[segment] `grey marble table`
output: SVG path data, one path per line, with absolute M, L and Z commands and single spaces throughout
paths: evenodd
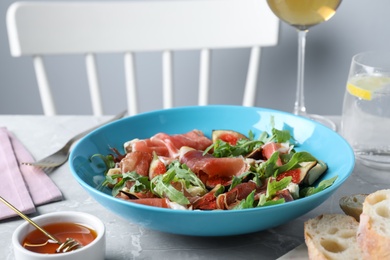
M 357 162 L 352 175 L 346 182 L 329 200 L 310 212 L 298 218 L 278 227 L 264 231 L 245 235 L 226 237 L 193 237 L 161 233 L 138 226 L 113 214 L 101 206 L 89 196 L 73 178 L 67 163 L 50 173 L 50 176 L 59 187 L 64 195 L 64 200 L 37 207 L 36 215 L 56 211 L 71 210 L 92 213 L 104 221 L 107 229 L 107 240 L 106 259 L 231 259 L 276 259 L 304 242 L 303 233 L 303 224 L 305 220 L 323 213 L 342 213 L 337 203 L 341 196 L 357 193 L 368 193 L 376 190 L 390 187 L 390 171 L 383 171 L 367 168 Z M 5 126 L 15 134 L 29 150 L 36 159 L 42 158 L 58 149 L 72 136 L 94 125 L 107 120 L 109 116 L 100 117 L 84 116 L 56 116 L 52 117 L 38 116 L 16 116 L 0 115 L 0 126 Z M 24 221 L 17 217 L 12 219 L 0 221 L 0 260 L 14 259 L 11 242 L 12 231 Z M 339 123 L 340 117 L 331 117 L 335 122 Z

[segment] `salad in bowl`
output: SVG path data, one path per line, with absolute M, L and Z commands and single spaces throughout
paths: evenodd
M 78 183 L 102 206 L 132 223 L 154 230 L 176 234 L 196 236 L 221 236 L 243 234 L 264 230 L 283 224 L 304 214 L 317 207 L 342 186 L 352 172 L 355 161 L 353 151 L 347 142 L 336 132 L 311 120 L 281 111 L 256 107 L 214 105 L 175 108 L 149 112 L 121 119 L 93 131 L 78 142 L 70 154 L 69 163 L 72 174 Z
M 298 151 L 294 149 L 296 143 L 288 130 L 279 130 L 273 127 L 271 133 L 262 132 L 257 139 L 250 130 L 247 136 L 233 130 L 213 130 L 211 138 L 206 137 L 201 130 L 192 130 L 186 133 L 169 135 L 165 133 L 158 133 L 149 138 L 143 139 L 136 138 L 124 143 L 124 154 L 113 148 L 113 153 L 106 155 L 96 154 L 91 157 L 91 162 L 98 157 L 104 162 L 107 168 L 105 175 L 106 179 L 101 185 L 112 188 L 112 196 L 134 203 L 158 207 L 185 210 L 234 210 L 267 206 L 288 202 L 314 194 L 330 187 L 338 176 L 323 181 L 316 188 L 311 186 L 327 169 L 326 163 L 317 159 L 306 151 Z

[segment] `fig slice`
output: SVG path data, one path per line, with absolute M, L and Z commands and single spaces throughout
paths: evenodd
M 161 161 L 157 154 L 154 151 L 153 153 L 153 157 L 149 167 L 149 173 L 148 171 L 149 179 L 151 180 L 158 175 L 163 174 L 166 172 L 166 166 L 163 161 Z
M 258 149 L 255 149 L 247 155 L 246 154 L 245 158 L 250 158 L 256 160 L 265 159 L 263 158 L 262 149 L 260 148 L 256 148 Z
M 277 178 L 278 181 L 285 177 L 290 176 L 292 177 L 292 182 L 298 184 L 299 184 L 303 183 L 310 171 L 317 163 L 316 161 L 313 161 L 309 162 L 304 162 L 300 163 L 300 165 L 301 167 L 294 169 L 289 170 L 278 175 Z
M 291 176 L 292 178 L 292 182 L 297 184 L 301 184 L 303 183 L 307 185 L 312 185 L 327 169 L 327 164 L 322 161 L 313 161 L 309 162 L 304 162 L 300 163 L 301 167 L 287 171 L 278 175 L 277 180 L 279 180 L 287 176 Z
M 212 140 L 214 144 L 217 140 L 221 140 L 232 145 L 236 145 L 238 140 L 244 139 L 248 139 L 246 136 L 236 131 L 232 130 L 213 130 L 212 133 Z
M 308 185 L 312 185 L 327 169 L 327 167 L 326 163 L 320 160 L 319 160 L 315 166 L 310 169 L 309 170 L 305 177 L 304 182 L 304 183 Z

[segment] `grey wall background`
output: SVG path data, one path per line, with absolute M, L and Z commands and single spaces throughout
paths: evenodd
M 314 27 L 307 34 L 305 90 L 307 111 L 311 113 L 334 115 L 341 113 L 345 85 L 352 55 L 362 51 L 371 50 L 389 49 L 390 39 L 389 27 L 390 21 L 390 0 L 343 0 L 336 15 L 329 21 Z M 291 27 L 281 22 L 278 46 L 265 48 L 262 53 L 256 105 L 291 112 L 294 104 L 296 81 L 297 43 L 297 32 Z M 42 114 L 42 110 L 31 59 L 27 57 L 15 58 L 10 56 L 5 20 L 6 11 L 12 0 L 1 0 L 0 5 L 0 40 L 0 114 Z M 58 114 L 91 114 L 83 56 L 74 56 L 67 57 L 50 57 L 45 60 L 48 68 L 49 79 L 54 87 L 54 95 L 59 105 Z M 236 50 L 217 50 L 212 52 L 211 104 L 240 104 L 242 97 L 241 91 L 246 74 L 249 49 L 238 49 Z M 121 54 L 98 55 L 98 63 L 101 74 L 103 95 L 106 99 L 104 110 L 106 114 L 113 114 L 125 108 L 123 62 Z M 156 53 L 141 53 L 136 56 L 138 81 L 142 88 L 140 94 L 141 112 L 157 109 L 161 106 L 161 56 Z M 176 52 L 174 57 L 175 71 L 174 79 L 177 92 L 175 99 L 176 105 L 194 105 L 196 101 L 199 63 L 197 51 Z

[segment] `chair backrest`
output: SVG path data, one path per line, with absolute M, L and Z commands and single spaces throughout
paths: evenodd
M 129 115 L 138 113 L 134 52 L 161 51 L 163 68 L 163 100 L 164 108 L 173 107 L 172 95 L 173 89 L 172 53 L 177 50 L 200 50 L 199 91 L 199 105 L 207 105 L 208 99 L 210 64 L 210 50 L 220 48 L 251 48 L 245 91 L 243 95 L 243 106 L 254 106 L 261 47 L 277 45 L 279 22 L 269 9 L 265 0 L 166 0 L 152 1 L 140 0 L 142 1 L 108 2 L 17 2 L 12 4 L 7 11 L 7 24 L 11 53 L 15 57 L 28 55 L 32 56 L 45 115 L 55 115 L 56 111 L 42 57 L 53 54 L 84 54 L 94 115 L 103 115 L 102 102 L 99 87 L 99 82 L 95 57 L 97 53 L 123 53 L 127 92 Z

